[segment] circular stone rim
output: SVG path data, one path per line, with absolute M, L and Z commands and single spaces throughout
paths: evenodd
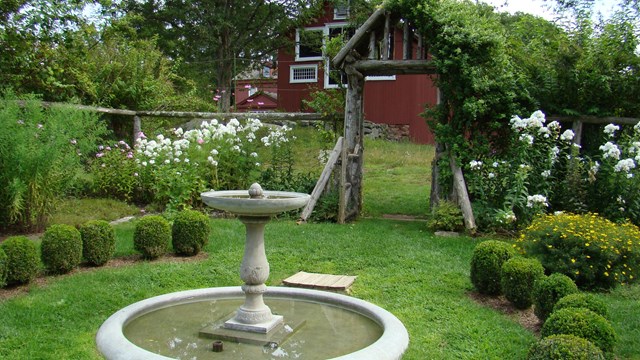
M 273 191 L 263 191 L 264 198 L 250 198 L 247 190 L 226 190 L 222 191 L 210 191 L 201 193 L 201 198 L 204 203 L 210 207 L 241 215 L 247 215 L 260 216 L 271 215 L 300 208 L 306 205 L 310 198 L 309 194 L 295 192 Z
M 118 311 L 112 315 L 102 324 L 97 333 L 96 340 L 99 352 L 108 360 L 149 360 L 172 359 L 165 356 L 154 353 L 139 347 L 128 340 L 124 335 L 123 329 L 129 322 L 138 317 L 155 310 L 169 306 L 215 298 L 240 298 L 245 296 L 240 287 L 219 287 L 176 292 L 157 296 L 134 303 Z M 304 300 L 333 305 L 359 314 L 368 317 L 382 327 L 383 333 L 379 339 L 367 347 L 333 359 L 348 360 L 364 360 L 369 359 L 390 360 L 401 359 L 409 344 L 409 335 L 401 321 L 388 311 L 378 306 L 363 300 L 344 295 L 322 291 L 306 289 L 277 287 L 268 287 L 265 296 L 275 298 L 284 298 L 296 300 Z

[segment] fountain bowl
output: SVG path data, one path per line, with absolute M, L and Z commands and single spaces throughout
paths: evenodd
M 137 346 L 127 339 L 124 334 L 124 330 L 128 323 L 139 317 L 159 309 L 192 302 L 242 297 L 244 294 L 240 287 L 218 287 L 183 291 L 157 296 L 134 303 L 116 312 L 103 323 L 98 332 L 96 338 L 98 349 L 107 360 L 133 360 L 140 359 L 148 360 L 171 359 L 162 355 L 156 354 Z M 382 328 L 382 335 L 372 344 L 349 354 L 342 355 L 333 359 L 348 360 L 363 360 L 367 359 L 388 360 L 400 359 L 408 346 L 409 338 L 407 331 L 402 322 L 389 312 L 380 307 L 365 301 L 345 295 L 330 292 L 297 288 L 275 287 L 268 287 L 265 296 L 269 297 L 291 299 L 295 301 L 304 301 L 333 306 L 367 317 L 377 324 Z
M 226 191 L 210 191 L 202 193 L 201 197 L 204 203 L 210 207 L 222 210 L 242 216 L 269 216 L 288 211 L 300 208 L 306 205 L 310 198 L 310 194 L 292 192 L 274 191 L 262 191 L 262 198 L 251 198 L 246 190 L 230 190 Z

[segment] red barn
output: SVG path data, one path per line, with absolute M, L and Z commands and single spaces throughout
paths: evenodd
M 303 106 L 303 100 L 309 99 L 312 91 L 319 89 L 338 88 L 334 76 L 329 76 L 332 70 L 329 62 L 322 52 L 323 39 L 333 37 L 348 31 L 348 7 L 333 7 L 327 3 L 323 16 L 301 29 L 295 31 L 295 48 L 281 49 L 278 54 L 277 100 L 278 109 L 289 112 L 310 111 Z M 428 128 L 424 118 L 420 116 L 427 104 L 434 105 L 438 100 L 438 90 L 429 75 L 396 75 L 368 77 L 364 90 L 364 105 L 365 119 L 377 123 L 387 124 L 391 126 L 409 125 L 409 136 L 411 140 L 420 143 L 434 143 L 434 136 Z M 389 49 L 393 59 L 402 59 L 402 30 L 396 29 Z

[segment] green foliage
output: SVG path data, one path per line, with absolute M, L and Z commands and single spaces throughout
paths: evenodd
M 507 299 L 518 309 L 525 309 L 531 306 L 533 302 L 533 297 L 532 293 L 535 282 L 544 277 L 544 269 L 540 262 L 536 259 L 532 259 L 520 257 L 514 257 L 504 262 L 501 269 L 501 285 L 502 291 Z
M 337 222 L 338 218 L 339 206 L 339 191 L 335 189 L 330 191 L 322 194 L 318 200 L 310 217 L 310 219 L 316 222 Z
M 489 240 L 481 243 L 476 246 L 473 252 L 470 271 L 471 281 L 479 293 L 490 295 L 496 295 L 501 293 L 500 280 L 501 269 L 504 262 L 515 256 L 515 252 L 510 244 L 501 241 L 493 240 Z
M 574 335 L 561 334 L 559 335 L 550 335 L 540 340 L 531 347 L 526 360 L 605 360 L 603 352 L 590 341 Z
M 8 271 L 8 261 L 7 256 L 3 249 L 0 246 L 0 288 L 4 287 L 7 283 Z
M 564 213 L 556 215 L 547 215 L 536 218 L 532 224 L 524 231 L 518 242 L 526 254 L 538 258 L 548 272 L 555 272 L 562 273 L 573 279 L 580 288 L 590 290 L 609 289 L 620 283 L 632 282 L 636 280 L 639 274 L 637 265 L 640 259 L 640 230 L 634 225 L 628 223 L 622 224 L 616 224 L 595 214 L 578 215 Z
M 456 203 L 449 201 L 440 201 L 436 207 L 434 208 L 427 224 L 428 228 L 433 231 L 460 231 L 464 230 L 464 227 L 462 213 L 459 207 Z
M 617 336 L 614 329 L 606 319 L 592 311 L 584 308 L 565 308 L 552 313 L 545 322 L 541 330 L 541 336 L 544 338 L 548 336 L 561 334 L 574 335 L 585 339 L 591 342 L 599 348 L 605 353 L 612 353 L 617 340 Z
M 39 270 L 40 264 L 38 257 L 36 245 L 31 240 L 24 236 L 13 236 L 6 239 L 0 244 L 0 248 L 4 251 L 7 257 L 7 284 L 11 285 L 18 284 L 24 284 L 28 283 L 35 278 Z
M 136 223 L 133 238 L 135 250 L 141 252 L 143 257 L 147 259 L 154 259 L 163 255 L 167 252 L 171 239 L 171 227 L 168 221 L 160 215 L 150 215 L 142 218 Z
M 115 230 L 107 221 L 101 220 L 92 220 L 85 223 L 80 227 L 80 231 L 83 245 L 83 258 L 90 264 L 96 266 L 101 266 L 105 264 L 110 260 L 115 250 L 116 239 L 115 236 Z
M 83 248 L 83 241 L 80 232 L 75 228 L 69 225 L 59 224 L 55 224 L 46 229 L 42 238 L 41 249 L 41 258 L 44 265 L 48 272 L 54 274 L 62 274 L 67 273 L 77 267 L 82 262 Z
M 127 201 L 132 201 L 138 184 L 138 168 L 134 158 L 134 150 L 124 141 L 120 141 L 110 146 L 99 145 L 94 159 L 92 159 L 90 166 L 90 171 L 93 175 L 92 190 L 93 194 L 100 197 L 107 197 Z
M 594 295 L 586 293 L 573 293 L 575 294 L 570 294 L 560 299 L 555 305 L 553 310 L 554 312 L 565 308 L 584 308 L 588 309 L 605 318 L 605 319 L 609 319 L 610 317 L 607 305 L 604 301 L 597 298 Z
M 174 250 L 178 255 L 191 256 L 197 255 L 208 242 L 210 230 L 209 223 L 209 218 L 203 213 L 193 210 L 184 210 L 177 213 L 173 220 L 172 233 L 172 242 Z
M 568 276 L 558 273 L 554 273 L 549 276 L 540 279 L 534 283 L 533 292 L 534 313 L 540 320 L 544 321 L 552 312 L 556 303 L 562 298 L 570 294 L 578 293 L 578 289 L 574 282 Z
M 99 137 L 105 134 L 106 130 L 104 125 L 95 114 L 67 107 L 57 106 L 45 109 L 40 102 L 29 99 L 20 104 L 12 95 L 7 95 L 0 100 L 0 125 L 3 129 L 0 135 L 0 228 L 15 228 L 22 231 L 31 231 L 41 229 L 54 208 L 56 200 L 74 185 L 74 177 L 83 170 L 83 161 L 94 147 Z

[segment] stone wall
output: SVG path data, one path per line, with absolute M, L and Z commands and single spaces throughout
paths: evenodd
M 391 141 L 405 141 L 410 139 L 409 134 L 409 124 L 399 124 L 395 125 L 383 124 L 374 123 L 369 121 L 364 121 L 364 130 L 365 136 L 376 139 L 383 139 Z

